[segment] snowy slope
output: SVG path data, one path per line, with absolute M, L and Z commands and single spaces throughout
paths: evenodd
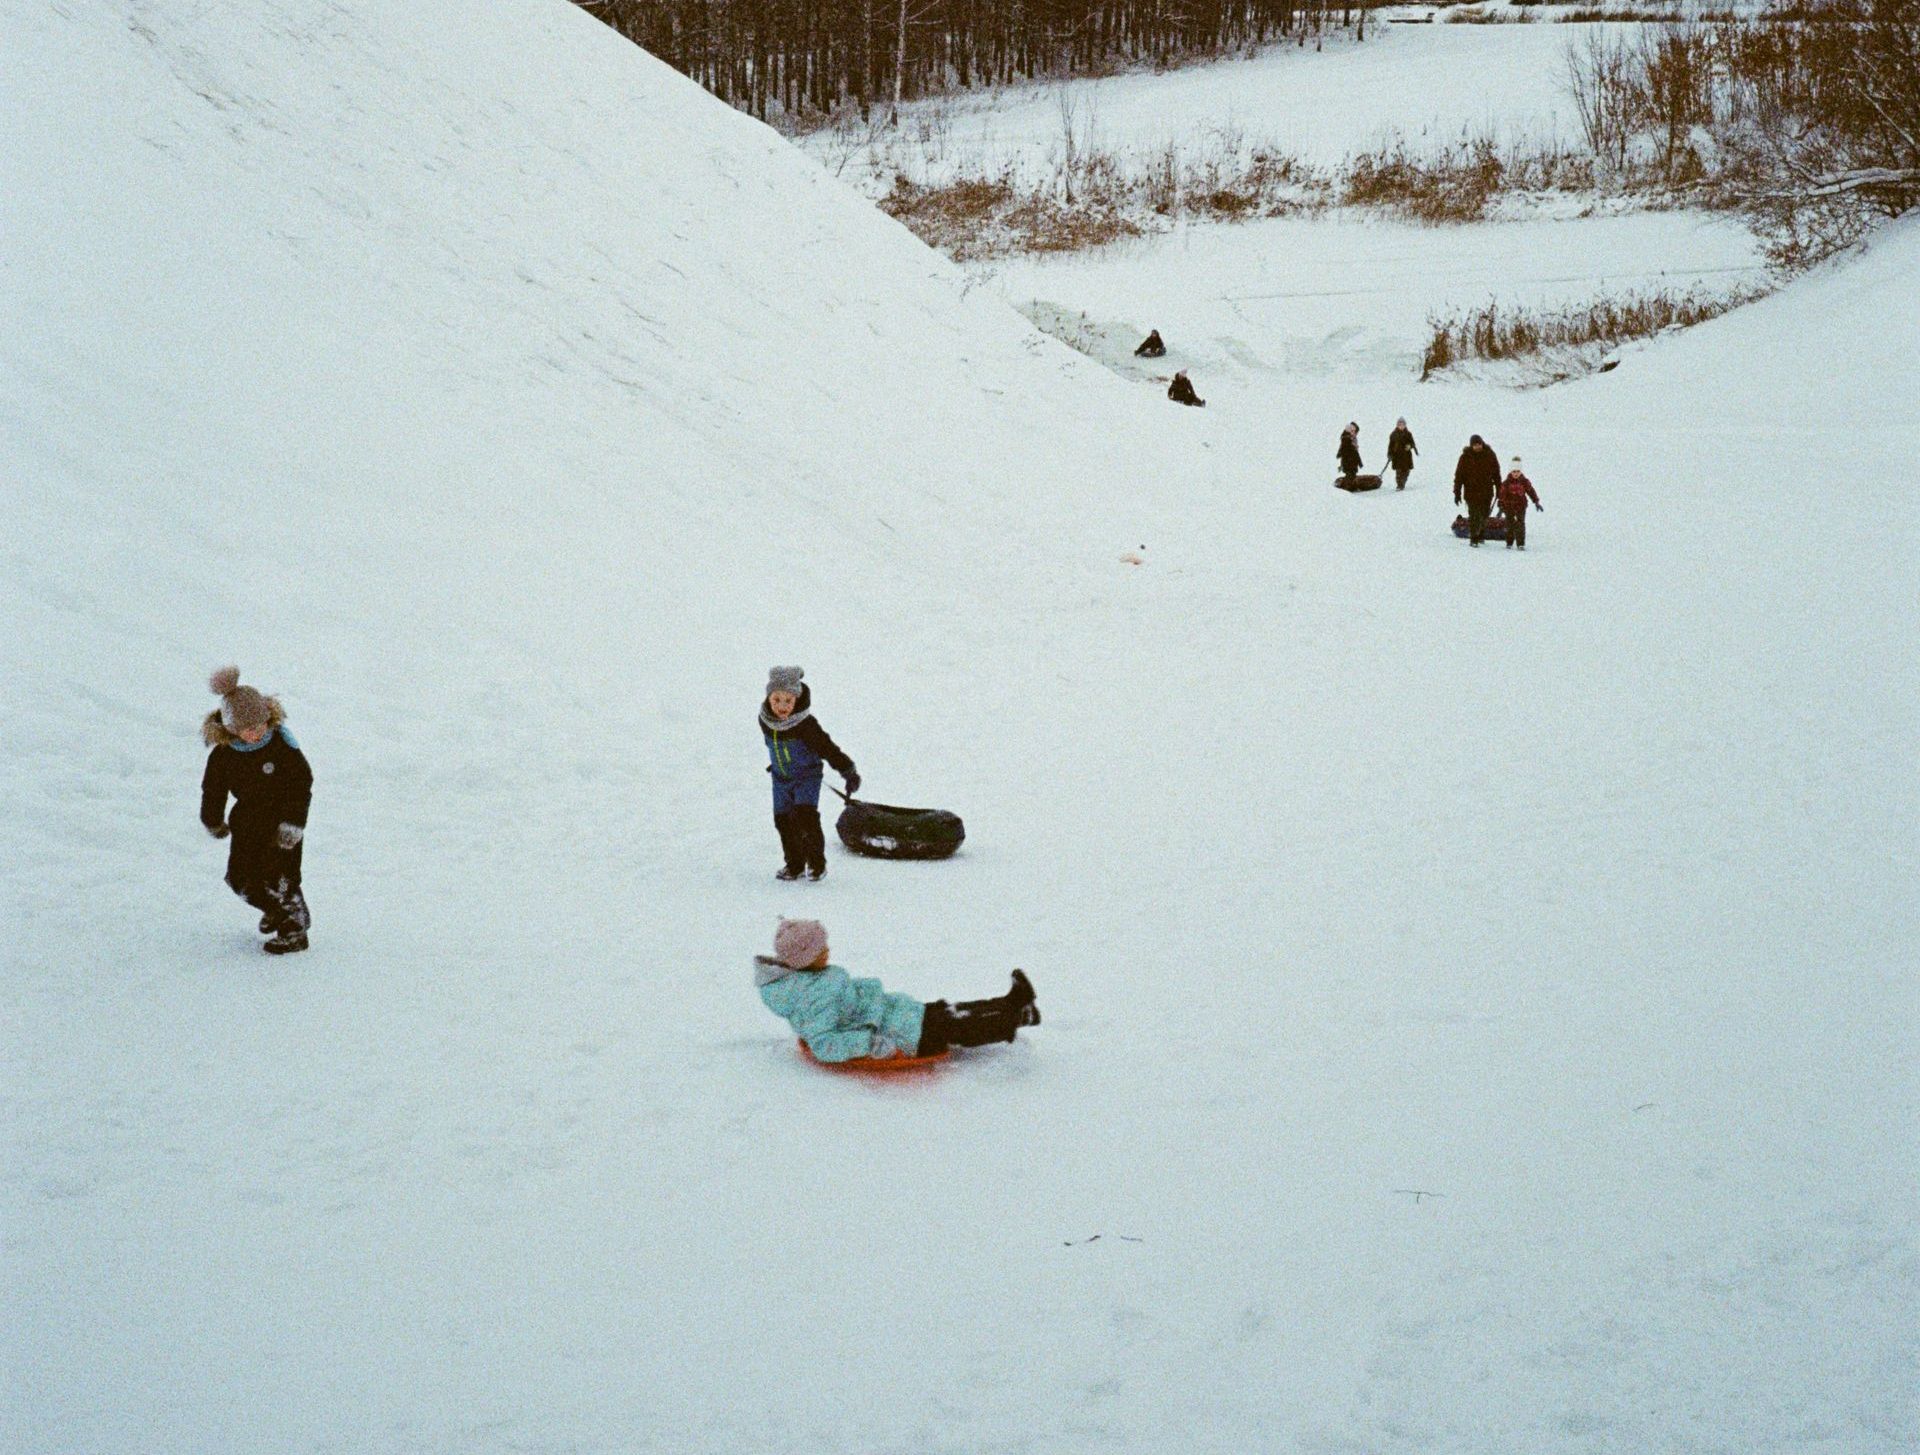
M 499 5 L 456 26 L 394 7 L 95 7 L 79 13 L 29 2 L 9 7 L 19 50 L 46 63 L 14 67 L 7 184 L 14 430 L 36 426 L 74 453 L 69 472 L 121 477 L 126 524 L 90 536 L 93 561 L 133 561 L 132 594 L 150 572 L 215 593 L 219 621 L 259 588 L 213 580 L 247 540 L 271 550 L 275 594 L 300 597 L 289 619 L 374 595 L 401 568 L 458 617 L 478 590 L 547 593 L 559 556 L 571 585 L 637 622 L 684 607 L 687 578 L 643 568 L 647 559 L 688 559 L 702 582 L 742 579 L 793 538 L 792 510 L 804 508 L 820 581 L 872 569 L 879 540 L 923 550 L 984 519 L 1040 531 L 1064 524 L 1056 503 L 982 463 L 1020 447 L 1024 469 L 1058 468 L 1018 400 L 1060 373 L 1094 375 L 987 299 L 968 300 L 959 277 L 759 128 L 560 4 Z M 192 561 L 145 562 L 129 546 L 189 499 L 225 532 Z M 902 491 L 902 464 L 924 429 L 967 434 L 976 452 L 919 460 L 925 490 Z M 30 479 L 24 550 L 62 522 L 62 494 Z M 351 593 L 335 575 L 342 555 L 358 563 Z
M 1803 1450 L 1884 1455 L 1913 1445 L 1914 1145 L 1915 510 L 1904 487 L 1920 233 L 1893 229 L 1869 253 L 1572 388 L 1518 395 L 1363 374 L 1292 376 L 1270 336 L 1207 411 L 1181 411 L 1063 351 L 785 148 L 558 1 L 473 7 L 450 33 L 425 8 L 302 0 L 202 7 L 4 3 L 0 425 L 12 488 L 0 557 L 0 1051 L 4 1051 L 0 1447 L 12 1452 L 513 1451 Z M 807 1069 L 752 995 L 744 960 L 796 908 L 824 917 L 842 963 L 922 996 L 990 993 L 1017 962 L 1040 984 L 1046 1025 L 915 1087 L 862 1087 Z M 286 699 L 319 778 L 308 860 L 314 951 L 266 962 L 193 819 L 204 672 L 228 656 Z M 825 720 L 883 797 L 954 805 L 971 832 L 950 864 L 889 866 L 837 856 L 822 886 L 777 886 L 752 709 L 766 664 L 805 661 Z M 1445 469 L 1467 428 L 1524 451 L 1549 507 L 1526 557 L 1469 552 L 1446 534 Z M 1325 487 L 1337 421 L 1399 408 L 1429 451 L 1407 495 L 1354 500 Z

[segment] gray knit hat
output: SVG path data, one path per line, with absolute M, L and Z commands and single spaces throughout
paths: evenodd
M 770 669 L 766 692 L 770 696 L 775 692 L 783 692 L 797 697 L 800 692 L 804 671 L 800 666 L 776 666 Z

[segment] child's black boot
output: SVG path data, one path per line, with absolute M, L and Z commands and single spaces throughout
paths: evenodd
M 1012 971 L 1012 987 L 1004 999 L 1018 1014 L 1017 1023 L 1023 1027 L 1038 1026 L 1042 1021 L 1037 1005 L 1035 989 L 1023 970 L 1016 968 Z
M 796 836 L 800 843 L 808 879 L 818 881 L 826 872 L 825 839 L 821 818 L 817 807 L 804 805 L 794 810 Z
M 272 955 L 284 955 L 304 951 L 310 947 L 306 931 L 290 923 L 280 927 L 272 937 L 265 941 L 262 947 L 265 952 Z
M 791 881 L 800 878 L 804 868 L 805 853 L 801 832 L 793 812 L 774 814 L 774 820 L 780 839 L 783 855 L 783 866 L 776 874 L 776 878 L 783 881 Z

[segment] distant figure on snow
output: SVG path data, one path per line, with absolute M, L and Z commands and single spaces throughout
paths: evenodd
M 1516 456 L 1511 459 L 1511 468 L 1500 484 L 1498 490 L 1499 507 L 1506 522 L 1508 548 L 1525 550 L 1525 518 L 1529 500 L 1536 507 L 1543 509 L 1533 485 L 1523 471 L 1521 458 Z
M 1390 434 L 1387 445 L 1387 458 L 1396 478 L 1396 489 L 1404 490 L 1408 476 L 1413 468 L 1414 457 L 1418 452 L 1416 443 L 1405 419 L 1401 416 Z
M 772 667 L 758 718 L 771 761 L 774 821 L 783 850 L 783 865 L 775 877 L 789 881 L 805 876 L 815 882 L 826 873 L 825 839 L 817 806 L 827 763 L 844 777 L 849 796 L 858 790 L 861 780 L 853 762 L 831 739 L 811 711 L 810 688 L 804 684 L 802 667 Z
M 1015 1040 L 1018 1029 L 1041 1024 L 1034 988 L 1022 970 L 1014 969 L 1010 991 L 997 998 L 949 1005 L 945 1000 L 924 1003 L 904 994 L 887 992 L 879 979 L 851 977 L 845 969 L 829 963 L 828 935 L 821 922 L 781 919 L 775 931 L 773 956 L 755 956 L 753 979 L 764 1004 L 788 1023 L 820 1062 L 940 1055 L 953 1046 L 973 1047 Z
M 1454 475 L 1454 500 L 1457 507 L 1464 502 L 1468 515 L 1470 545 L 1477 547 L 1481 544 L 1500 476 L 1496 454 L 1478 434 L 1474 434 L 1460 456 Z
M 1363 465 L 1358 443 L 1359 425 L 1355 422 L 1351 422 L 1342 432 L 1337 452 L 1337 458 L 1343 478 L 1351 479 L 1359 473 Z
M 1187 374 L 1183 370 L 1175 374 L 1167 392 L 1168 398 L 1184 405 L 1204 407 L 1206 402 L 1198 396 Z
M 240 683 L 238 667 L 225 667 L 212 674 L 208 686 L 223 701 L 203 722 L 202 737 L 211 748 L 203 775 L 200 819 L 214 839 L 231 838 L 225 883 L 262 915 L 258 927 L 266 953 L 280 955 L 307 950 L 311 919 L 301 884 L 303 839 L 311 801 L 312 775 L 308 762 L 286 725 L 282 703 Z
M 1134 351 L 1137 357 L 1156 358 L 1163 357 L 1167 351 L 1164 343 L 1156 328 L 1147 337 Z

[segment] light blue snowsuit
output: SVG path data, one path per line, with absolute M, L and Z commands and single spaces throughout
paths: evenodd
M 793 970 L 777 960 L 758 955 L 754 960 L 755 983 L 766 1006 L 787 1020 L 818 1060 L 827 1062 L 915 1053 L 922 1037 L 925 1004 L 905 994 L 886 992 L 878 978 L 853 978 L 843 968 L 830 964 L 820 970 Z

